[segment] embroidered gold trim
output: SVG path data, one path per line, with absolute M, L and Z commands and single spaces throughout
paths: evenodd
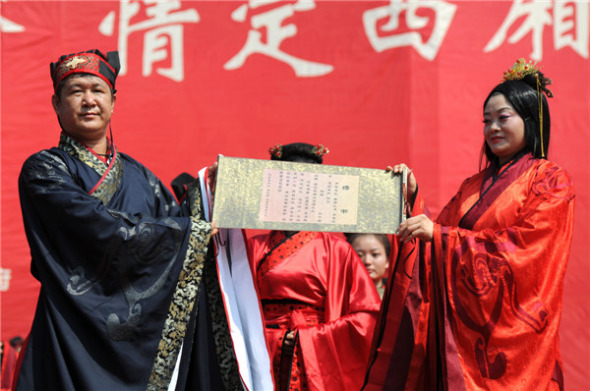
M 199 187 L 190 187 L 189 192 L 189 198 L 191 209 L 191 218 L 188 248 L 180 275 L 173 296 L 164 325 L 161 338 L 150 376 L 147 390 L 151 391 L 162 390 L 167 390 L 177 359 L 181 345 L 184 339 L 197 296 L 202 286 L 201 282 L 211 233 L 211 224 L 201 219 L 201 196 Z
M 117 151 L 114 155 L 115 160 L 111 168 L 107 174 L 108 165 L 99 159 L 94 155 L 84 146 L 64 133 L 61 133 L 60 140 L 58 147 L 87 165 L 98 173 L 101 177 L 102 181 L 99 186 L 91 195 L 96 198 L 100 199 L 106 206 L 110 201 L 122 182 L 123 168 L 123 163 Z

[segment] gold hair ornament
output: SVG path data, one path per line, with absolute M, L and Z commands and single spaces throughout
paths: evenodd
M 527 63 L 524 58 L 521 58 L 516 61 L 514 65 L 506 71 L 504 73 L 502 81 L 503 82 L 510 80 L 519 80 L 530 74 L 538 73 L 541 69 L 537 66 L 537 62 L 532 60 Z
M 537 66 L 537 62 L 532 60 L 527 63 L 524 58 L 519 58 L 511 68 L 504 72 L 502 83 L 511 80 L 520 80 L 529 75 L 534 75 L 536 79 L 536 85 L 539 107 L 539 124 L 541 143 L 541 154 L 543 158 L 545 158 L 543 134 L 543 115 L 542 94 L 544 91 L 548 98 L 553 96 L 552 92 L 545 86 L 551 83 L 551 79 L 544 77 L 540 71 L 540 67 Z

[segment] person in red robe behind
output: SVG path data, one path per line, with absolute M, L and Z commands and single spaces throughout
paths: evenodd
M 434 222 L 422 213 L 423 203 L 417 192 L 416 180 L 412 174 L 408 179 L 408 196 L 414 203 L 413 215 L 400 225 L 397 238 L 403 244 L 400 258 L 394 269 L 373 343 L 365 390 L 563 390 L 563 378 L 558 336 L 562 307 L 563 283 L 572 238 L 574 211 L 574 191 L 572 180 L 565 170 L 545 158 L 549 147 L 550 119 L 546 97 L 553 97 L 547 86 L 550 82 L 534 63 L 521 59 L 504 74 L 504 81 L 494 88 L 484 102 L 484 148 L 487 164 L 485 168 L 465 181 Z M 392 171 L 400 173 L 404 165 L 397 165 Z
M 0 341 L 0 369 L 0 391 L 8 391 L 12 389 L 12 385 L 14 374 L 15 369 L 17 364 L 18 352 L 11 344 Z
M 364 379 L 374 327 L 380 303 L 376 289 L 363 264 L 352 247 L 342 238 L 329 233 L 272 231 L 268 234 L 256 236 L 249 240 L 249 256 L 253 264 L 253 268 L 265 319 L 265 333 L 270 352 L 276 390 L 359 390 Z M 271 159 L 312 163 L 321 163 L 323 154 L 328 151 L 322 146 L 296 143 L 271 148 Z

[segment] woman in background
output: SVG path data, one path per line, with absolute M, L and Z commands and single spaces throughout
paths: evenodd
M 380 297 L 382 299 L 385 289 L 386 277 L 390 261 L 389 262 L 391 244 L 387 235 L 383 234 L 352 233 L 346 235 L 348 241 L 355 250 L 363 262 L 370 276 L 374 283 Z
M 257 283 L 265 320 L 265 331 L 273 368 L 276 390 L 360 390 L 364 379 L 373 332 L 379 307 L 379 298 L 372 281 L 362 263 L 352 248 L 345 240 L 330 233 L 316 232 L 273 231 L 268 234 L 256 236 L 249 240 L 249 257 L 253 264 L 254 279 Z M 314 146 L 303 142 L 270 148 L 271 159 L 304 163 L 321 164 L 327 149 L 320 145 Z

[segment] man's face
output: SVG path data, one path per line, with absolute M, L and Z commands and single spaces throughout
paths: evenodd
M 112 95 L 110 88 L 106 82 L 97 76 L 84 74 L 70 76 L 64 81 L 59 96 L 54 95 L 51 101 L 65 131 L 78 140 L 85 143 L 91 143 L 106 137 L 108 126 L 114 107 L 116 96 Z

